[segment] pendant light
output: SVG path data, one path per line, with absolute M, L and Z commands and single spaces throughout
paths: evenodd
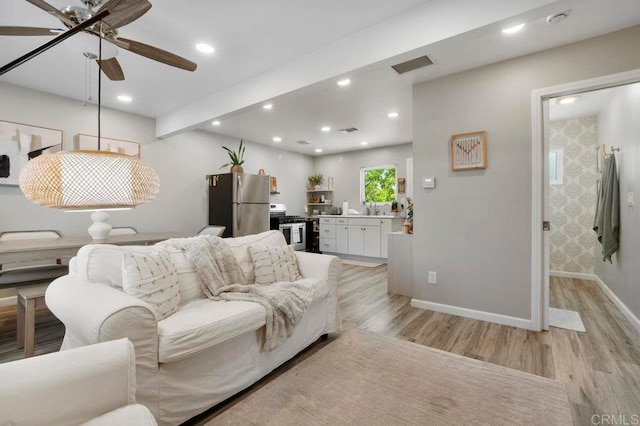
M 159 179 L 154 170 L 140 159 L 122 154 L 100 151 L 101 137 L 101 81 L 102 73 L 98 70 L 98 151 L 71 151 L 42 155 L 30 160 L 20 173 L 19 185 L 26 198 L 35 203 L 45 207 L 74 211 L 128 209 L 153 200 L 159 192 Z M 99 37 L 99 56 L 102 60 L 102 37 Z M 102 36 L 102 21 L 100 21 L 100 36 Z M 104 223 L 104 215 L 99 215 Z

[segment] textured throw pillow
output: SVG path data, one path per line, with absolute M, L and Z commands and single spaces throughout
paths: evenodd
M 291 246 L 249 246 L 249 252 L 251 256 L 255 271 L 255 284 L 269 284 L 282 281 L 293 282 L 302 278 L 299 271 L 295 252 Z
M 166 318 L 178 310 L 180 305 L 178 277 L 177 271 L 168 254 L 163 252 L 154 252 L 150 253 L 123 253 L 122 263 L 123 279 L 123 290 L 128 293 L 151 305 L 155 310 L 159 320 Z

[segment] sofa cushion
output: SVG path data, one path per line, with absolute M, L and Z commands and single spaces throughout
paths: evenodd
M 200 299 L 181 306 L 179 310 L 168 318 L 158 322 L 158 341 L 159 362 L 168 363 L 184 359 L 192 354 L 248 332 L 252 332 L 259 329 L 265 325 L 266 315 L 265 309 L 257 303 L 241 301 L 216 301 L 208 299 Z M 329 287 L 326 280 L 315 278 L 307 278 L 299 281 L 311 283 L 314 289 L 312 305 L 326 298 L 329 293 Z
M 177 271 L 168 254 L 164 252 L 154 252 L 152 253 L 123 253 L 122 263 L 123 287 L 125 292 L 136 297 L 152 306 L 159 320 L 163 319 L 177 311 L 180 305 L 180 297 Z
M 120 246 L 105 244 L 90 244 L 81 248 L 71 264 L 70 270 L 86 281 L 105 284 L 122 290 L 122 261 L 123 253 L 149 253 L 157 250 L 156 246 Z M 177 249 L 163 247 L 169 254 L 178 272 L 178 283 L 180 287 L 180 296 L 182 304 L 205 297 L 200 284 L 200 279 L 184 253 Z
M 80 248 L 76 256 L 73 269 L 80 278 L 86 281 L 105 284 L 122 290 L 122 257 L 123 253 L 149 253 L 155 250 L 153 246 L 121 246 L 105 244 L 90 244 Z
M 272 230 L 261 233 L 242 237 L 230 238 L 223 239 L 231 249 L 235 256 L 245 277 L 247 283 L 255 283 L 254 267 L 249 253 L 248 246 L 253 245 L 278 246 L 286 245 L 286 241 L 283 234 L 280 231 Z
M 293 247 L 289 246 L 274 246 L 252 245 L 248 248 L 254 267 L 256 284 L 269 284 L 284 281 L 289 282 L 296 281 L 302 278 L 298 269 L 297 260 Z
M 158 330 L 159 362 L 164 363 L 173 362 L 247 332 L 255 331 L 265 324 L 266 312 L 262 306 L 256 303 L 241 301 L 216 301 L 208 299 L 200 299 L 181 306 L 179 310 L 168 318 L 158 322 Z

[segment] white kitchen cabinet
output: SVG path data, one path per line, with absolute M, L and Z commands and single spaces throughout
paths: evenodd
M 381 257 L 381 227 L 378 225 L 367 225 L 363 227 L 363 252 L 364 256 L 371 257 Z
M 324 252 L 379 258 L 388 258 L 388 246 L 387 235 L 391 232 L 400 230 L 402 219 L 390 217 L 355 216 L 322 216 L 320 220 L 320 250 Z
M 348 254 L 355 255 L 364 256 L 364 242 L 363 225 L 348 225 Z
M 320 220 L 319 235 L 320 251 L 325 252 L 329 252 L 333 253 L 336 252 L 336 218 L 332 217 L 321 217 Z
M 336 253 L 341 253 L 348 254 L 348 218 L 336 218 Z
M 388 236 L 392 231 L 392 219 L 388 219 L 380 219 L 380 257 L 384 258 L 388 257 Z

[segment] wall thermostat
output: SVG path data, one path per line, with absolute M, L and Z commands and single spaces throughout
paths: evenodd
M 435 188 L 436 182 L 436 178 L 434 177 L 427 177 L 423 178 L 423 183 L 422 187 L 426 189 L 428 189 Z

